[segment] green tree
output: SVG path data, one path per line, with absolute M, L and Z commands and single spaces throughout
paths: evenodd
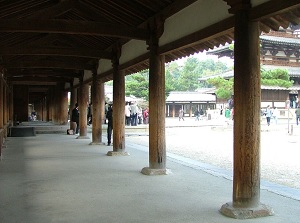
M 144 100 L 148 101 L 149 94 L 149 79 L 148 70 L 134 74 L 126 76 L 125 81 L 125 92 L 126 96 L 130 96 L 131 95 L 139 98 L 143 98 Z
M 271 86 L 278 86 L 288 88 L 292 86 L 293 84 L 293 82 L 290 78 L 287 70 L 280 69 L 277 69 L 273 70 L 262 70 L 261 73 L 261 83 L 262 85 Z
M 218 98 L 225 99 L 229 99 L 233 94 L 233 78 L 231 78 L 228 80 L 225 79 L 221 77 L 214 77 L 216 78 L 211 78 L 207 80 L 208 83 L 216 87 L 216 92 L 215 92 Z
M 262 85 L 271 86 L 278 86 L 288 88 L 292 86 L 294 82 L 290 80 L 288 73 L 286 70 L 279 69 L 271 70 L 263 70 L 262 68 L 261 73 L 261 83 Z M 229 99 L 233 93 L 233 82 L 234 82 L 233 78 L 227 80 L 221 77 L 217 77 L 215 78 L 211 78 L 207 80 L 207 83 L 216 87 L 216 94 L 218 98 L 227 99 Z
M 193 91 L 197 89 L 198 89 L 199 85 L 198 80 L 200 76 L 200 75 L 196 69 L 199 63 L 200 62 L 196 59 L 198 58 L 191 57 L 189 58 L 188 58 L 183 67 L 182 73 L 181 74 L 178 79 L 178 83 L 177 90 L 182 91 Z

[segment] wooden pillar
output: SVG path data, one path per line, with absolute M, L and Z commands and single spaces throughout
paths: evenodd
M 48 96 L 49 94 L 48 101 L 48 120 L 52 122 L 53 120 L 53 103 L 54 99 L 53 101 L 54 96 L 53 92 L 53 88 L 52 86 L 49 90 Z
M 102 125 L 104 122 L 105 117 L 106 119 L 105 114 L 105 91 L 104 84 L 102 81 L 99 85 L 100 102 L 100 108 L 99 106 L 100 111 L 101 131 L 101 139 L 102 137 Z
M 103 84 L 101 82 L 97 77 L 97 70 L 96 68 L 93 72 L 92 92 L 92 143 L 91 141 L 90 145 L 98 145 L 102 144 L 102 124 L 101 113 L 101 109 L 100 102 L 101 104 L 100 91 L 102 90 L 101 88 Z
M 261 96 L 260 83 L 260 67 L 259 32 L 258 22 L 249 22 L 248 9 L 242 9 L 235 13 L 235 22 L 234 67 L 234 111 L 234 166 L 233 189 L 233 203 L 228 203 L 223 205 L 220 211 L 225 215 L 230 217 L 243 219 L 248 218 L 252 218 L 272 215 L 273 211 L 268 207 L 260 203 L 260 100 Z
M 5 84 L 3 87 L 3 125 L 6 126 L 8 121 L 8 108 L 7 104 L 8 94 L 7 86 Z
M 89 139 L 89 137 L 87 135 L 87 110 L 89 95 L 89 85 L 84 83 L 83 82 L 83 76 L 80 81 L 79 95 L 78 99 L 79 113 L 79 125 L 80 135 L 76 138 L 79 139 Z
M 13 108 L 14 110 L 13 103 L 13 85 L 11 85 L 10 88 L 11 89 L 9 97 L 10 97 L 9 104 L 9 118 L 11 121 L 11 125 L 14 125 L 14 113 Z
M 159 41 L 157 33 L 153 33 L 149 42 L 150 55 L 149 62 L 149 125 L 149 167 L 144 167 L 141 172 L 146 175 L 164 175 L 168 173 L 168 171 L 166 168 L 166 152 L 165 129 L 165 57 L 158 54 L 158 43 Z
M 125 150 L 125 94 L 125 73 L 119 70 L 119 58 L 121 54 L 121 46 L 115 46 L 113 50 L 113 57 L 112 61 L 113 71 L 113 137 L 113 151 L 110 151 L 106 154 L 110 156 L 117 155 L 129 155 Z
M 71 91 L 70 100 L 69 114 L 70 118 L 70 129 L 72 129 L 75 133 L 76 127 L 76 123 L 71 121 L 72 119 L 72 109 L 75 108 L 75 104 L 77 103 L 77 89 L 74 88 L 73 83 L 74 82 L 70 82 L 70 93 Z
M 4 84 L 3 81 L 2 76 L 1 76 L 0 81 L 0 156 L 2 156 L 3 139 L 4 137 L 3 120 L 3 110 L 4 112 L 3 103 L 3 88 Z M 2 75 L 1 73 L 0 76 L 1 75 Z
M 4 125 L 4 82 L 2 78 L 0 80 L 0 130 L 3 129 Z
M 61 125 L 66 125 L 68 122 L 68 90 L 67 92 L 64 88 L 64 86 L 61 86 L 59 93 L 59 101 L 58 105 L 59 109 L 58 116 L 58 123 Z
M 172 107 L 172 116 L 174 119 L 176 111 L 175 110 L 175 102 L 173 102 Z

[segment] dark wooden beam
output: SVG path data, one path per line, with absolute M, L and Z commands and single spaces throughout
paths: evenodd
M 111 52 L 104 51 L 92 49 L 88 49 L 84 48 L 84 49 L 57 48 L 58 49 L 52 48 L 39 48 L 29 47 L 31 48 L 25 47 L 10 47 L 0 46 L 0 55 L 40 55 L 61 56 L 80 57 L 84 58 L 105 59 L 111 59 Z
M 41 76 L 39 77 L 48 76 L 59 76 L 71 78 L 79 78 L 80 74 L 79 73 L 68 69 L 69 70 L 50 69 L 25 69 L 25 70 L 21 68 L 16 69 L 15 68 L 11 69 L 7 69 L 7 73 L 6 71 L 7 77 L 30 76 Z
M 47 77 L 31 76 L 27 76 L 25 77 L 10 77 L 9 76 L 8 81 L 14 82 L 21 81 L 28 81 L 45 82 L 70 82 L 71 78 L 63 77 Z
M 8 69 L 11 68 L 51 68 L 64 69 L 83 70 L 93 70 L 94 68 L 94 66 L 92 65 L 82 64 L 72 61 L 63 61 L 43 60 L 26 60 L 28 61 L 22 60 L 24 61 L 15 61 L 11 63 L 5 64 L 4 63 L 4 67 Z
M 49 87 L 41 87 L 34 85 L 36 86 L 33 86 L 29 87 L 28 92 L 29 90 L 29 93 L 43 92 L 47 92 L 49 89 Z
M 119 38 L 130 39 L 146 40 L 149 38 L 149 34 L 148 30 L 140 28 L 131 27 L 118 24 L 112 24 L 96 22 L 72 20 L 43 19 L 21 19 L 23 20 L 15 19 L 4 19 L 0 21 L 0 32 L 17 32 L 40 33 L 51 33 L 74 34 L 83 35 L 106 36 Z
M 25 81 L 19 80 L 21 81 L 15 81 L 9 82 L 16 85 L 55 85 L 58 83 L 54 82 L 50 82 L 44 81 L 46 82 L 34 81 Z

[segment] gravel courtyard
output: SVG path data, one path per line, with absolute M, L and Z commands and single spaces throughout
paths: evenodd
M 217 166 L 232 171 L 233 163 L 233 132 L 232 128 L 228 128 L 207 126 L 202 126 L 186 127 L 183 126 L 179 127 L 174 127 L 166 128 L 166 136 L 167 152 L 179 155 L 199 161 Z M 262 127 L 261 140 L 261 178 L 265 180 L 294 188 L 300 189 L 300 129 L 298 126 L 294 127 L 293 135 L 290 135 L 287 131 L 287 126 L 283 125 L 280 125 L 266 130 L 267 127 Z M 140 135 L 136 134 L 126 138 L 126 142 L 140 144 L 138 145 L 149 146 L 149 140 L 147 135 Z

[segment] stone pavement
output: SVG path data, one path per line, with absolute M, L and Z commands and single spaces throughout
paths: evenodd
M 144 222 L 148 223 L 169 222 L 194 222 L 221 223 L 246 221 L 228 218 L 221 215 L 218 211 L 223 204 L 232 200 L 232 181 L 223 176 L 202 170 L 209 167 L 200 168 L 197 162 L 191 164 L 189 159 L 174 155 L 168 154 L 168 167 L 173 173 L 166 176 L 146 176 L 140 173 L 141 169 L 148 165 L 148 153 L 146 147 L 132 143 L 125 144 L 130 156 L 109 157 L 105 155 L 113 148 L 105 145 L 89 145 L 90 139 L 76 139 L 75 135 L 57 134 L 38 134 L 34 137 L 20 137 L 8 138 L 0 165 L 0 222 L 8 223 L 13 222 L 39 223 L 56 222 L 102 222 L 106 223 L 115 222 Z M 299 222 L 300 201 L 279 195 L 262 188 L 261 193 L 261 202 L 272 207 L 275 212 L 274 216 L 262 218 L 245 220 L 248 222 L 263 223 Z

